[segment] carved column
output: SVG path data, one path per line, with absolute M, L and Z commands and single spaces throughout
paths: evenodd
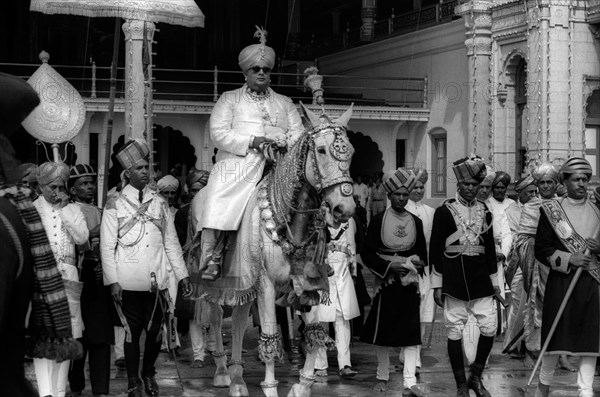
M 468 133 L 467 154 L 471 153 L 479 155 L 485 160 L 489 160 L 493 142 L 493 138 L 490 123 L 491 118 L 490 111 L 491 104 L 490 81 L 490 66 L 492 50 L 491 28 L 492 24 L 491 13 L 491 8 L 493 4 L 491 0 L 472 0 L 456 7 L 455 13 L 463 17 L 466 30 L 466 37 L 465 44 L 467 48 L 469 78 L 467 86 L 468 96 L 468 110 L 467 129 Z
M 360 41 L 372 41 L 374 37 L 374 24 L 376 16 L 377 8 L 377 0 L 362 0 L 361 17 L 363 23 L 361 27 L 360 34 Z
M 152 143 L 152 131 L 147 131 L 147 119 L 152 115 L 146 111 L 146 89 L 150 94 L 151 82 L 146 86 L 143 68 L 143 46 L 144 22 L 146 25 L 146 36 L 148 40 L 147 54 L 149 63 L 151 66 L 152 48 L 152 41 L 155 29 L 154 23 L 135 20 L 127 20 L 122 27 L 125 37 L 126 44 L 125 51 L 125 141 L 132 139 L 146 140 L 150 146 Z

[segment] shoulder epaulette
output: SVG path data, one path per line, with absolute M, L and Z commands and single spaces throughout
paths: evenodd
M 121 193 L 117 194 L 119 195 L 113 195 L 109 196 L 106 203 L 104 207 L 105 210 L 116 209 L 116 203 L 117 201 L 120 197 Z

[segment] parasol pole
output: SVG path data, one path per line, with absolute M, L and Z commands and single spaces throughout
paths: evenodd
M 102 205 L 105 205 L 107 197 L 108 185 L 108 179 L 111 156 L 112 134 L 113 129 L 114 111 L 116 91 L 117 71 L 119 52 L 119 47 L 121 22 L 121 18 L 116 18 L 115 22 L 113 48 L 113 57 L 111 65 L 109 102 L 108 109 L 108 117 L 106 131 L 105 151 L 104 172 L 104 177 L 102 193 Z

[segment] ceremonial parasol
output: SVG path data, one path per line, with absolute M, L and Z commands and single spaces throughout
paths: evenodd
M 113 17 L 126 19 L 123 29 L 126 35 L 125 68 L 126 77 L 125 106 L 126 139 L 144 139 L 152 149 L 151 129 L 152 125 L 152 106 L 151 47 L 154 28 L 154 22 L 161 22 L 189 27 L 204 27 L 204 16 L 194 0 L 31 0 L 30 10 L 48 14 L 65 14 L 92 17 Z M 118 59 L 119 22 L 118 18 L 115 27 L 115 39 L 112 65 L 106 141 L 105 175 L 107 175 L 110 161 L 112 126 L 116 85 L 116 71 Z M 107 180 L 105 176 L 103 187 L 102 203 L 106 200 Z

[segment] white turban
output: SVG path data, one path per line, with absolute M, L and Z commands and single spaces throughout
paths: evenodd
M 245 72 L 249 69 L 255 66 L 265 66 L 272 69 L 275 63 L 275 53 L 273 49 L 265 44 L 267 35 L 267 31 L 256 26 L 257 31 L 255 32 L 254 37 L 258 37 L 260 41 L 260 44 L 255 44 L 245 47 L 240 53 L 238 57 L 238 63 L 243 72 Z
M 176 190 L 179 186 L 179 182 L 176 178 L 171 175 L 166 175 L 157 182 L 157 186 L 158 192 L 162 192 L 166 190 Z

